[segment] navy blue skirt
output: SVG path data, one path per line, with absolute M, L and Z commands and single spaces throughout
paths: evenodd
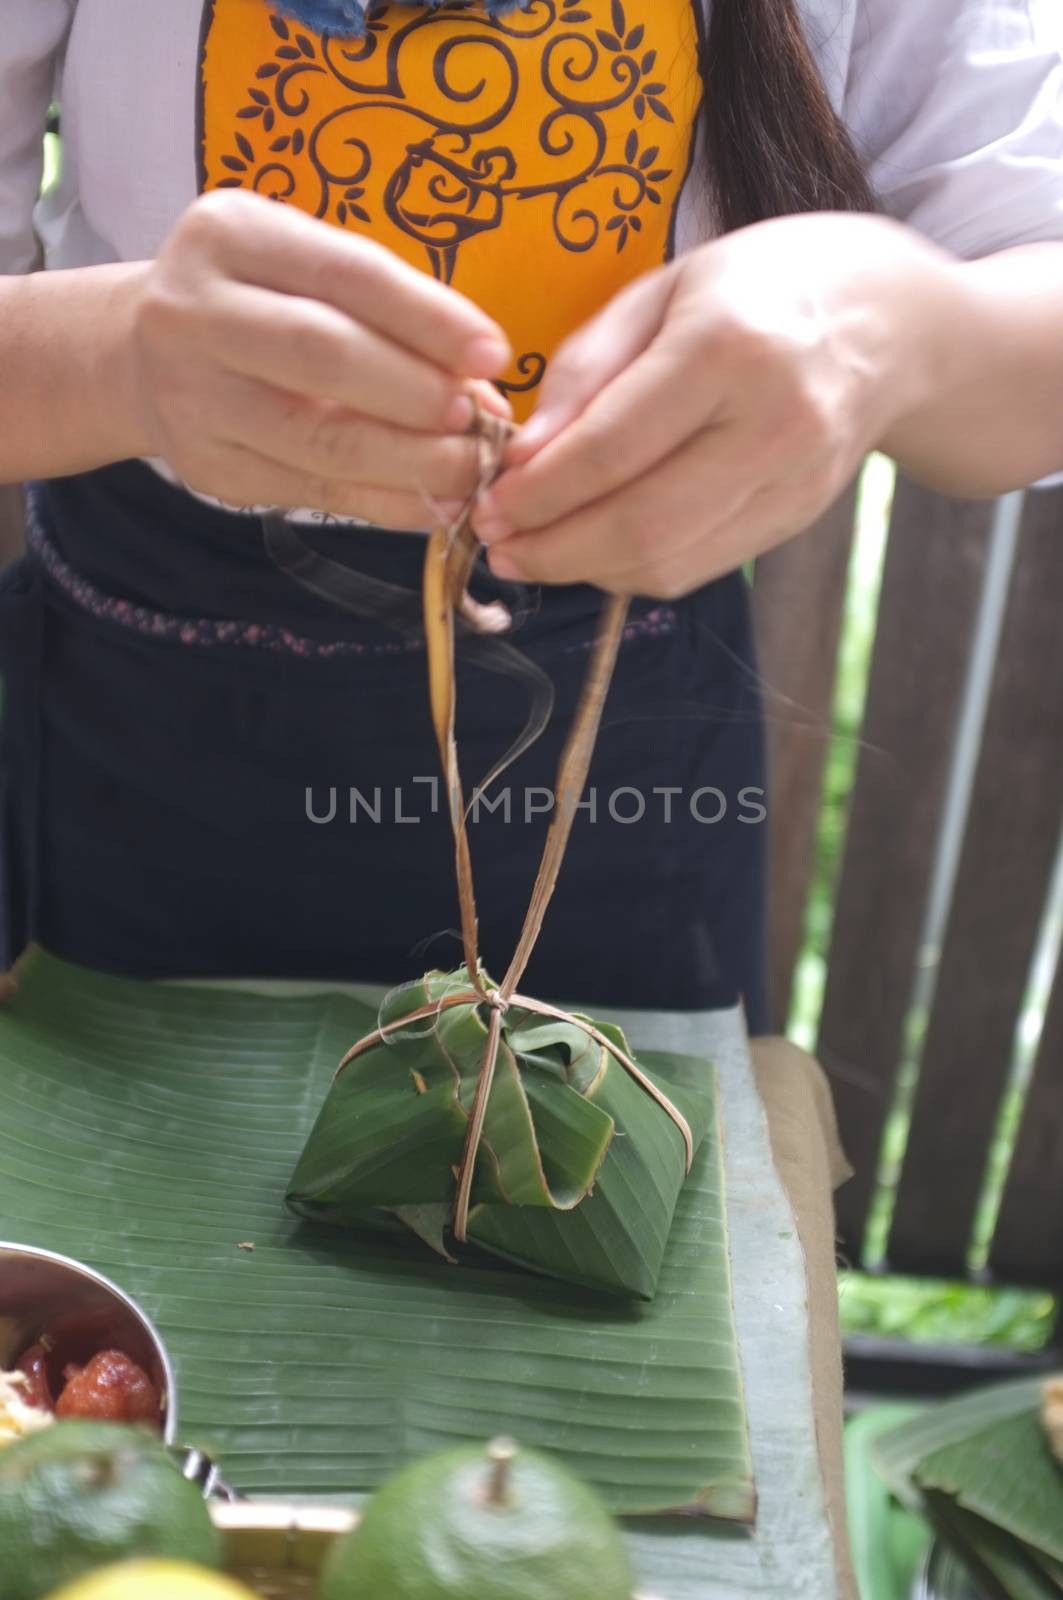
M 461 961 L 452 846 L 428 712 L 423 642 L 342 613 L 280 575 L 265 552 L 259 520 L 204 506 L 132 462 L 36 487 L 28 556 L 0 577 L 0 969 L 32 938 L 66 959 L 103 970 L 150 977 L 255 976 L 401 981 Z M 746 1003 L 753 1029 L 765 1025 L 763 939 L 767 831 L 762 723 L 745 582 L 738 573 L 672 605 L 637 602 L 622 649 L 595 758 L 554 901 L 523 987 L 550 999 L 682 1009 Z M 548 732 L 509 770 L 476 810 L 471 826 L 485 966 L 500 975 L 518 937 L 546 830 L 558 758 L 580 692 L 601 602 L 593 588 L 579 586 L 520 593 L 514 643 L 554 681 L 557 705 Z M 459 667 L 459 747 L 468 790 L 489 771 L 523 722 L 526 689 L 478 662 L 474 646 Z M 323 555 L 417 591 L 424 544 L 420 537 L 323 525 L 305 535 Z M 482 598 L 515 593 L 483 573 L 476 580 Z

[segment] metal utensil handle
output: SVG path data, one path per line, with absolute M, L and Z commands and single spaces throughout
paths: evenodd
M 204 1498 L 234 1503 L 244 1498 L 224 1483 L 216 1463 L 202 1451 L 194 1448 L 174 1447 L 171 1452 L 183 1477 L 200 1488 Z

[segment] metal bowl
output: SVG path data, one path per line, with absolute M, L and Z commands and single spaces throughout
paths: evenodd
M 69 1325 L 72 1331 L 71 1359 L 85 1361 L 100 1349 L 119 1348 L 145 1370 L 158 1388 L 162 1402 L 162 1434 L 165 1444 L 174 1445 L 177 1427 L 177 1388 L 172 1363 L 157 1329 L 135 1302 L 107 1278 L 75 1260 L 40 1249 L 0 1241 L 0 1369 L 11 1368 L 44 1331 L 54 1333 Z

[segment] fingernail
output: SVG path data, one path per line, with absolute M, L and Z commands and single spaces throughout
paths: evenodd
M 441 498 L 433 502 L 438 511 L 449 520 L 453 520 L 460 516 L 466 509 L 467 501 L 460 499 Z
M 513 524 L 501 518 L 489 517 L 477 517 L 474 525 L 477 535 L 484 544 L 492 544 L 503 540 L 513 535 L 516 530 Z
M 469 396 L 463 394 L 455 397 L 448 408 L 444 418 L 444 425 L 447 431 L 462 433 L 468 432 L 472 427 L 475 416 L 475 409 L 473 401 Z
M 483 407 L 492 414 L 500 414 L 508 418 L 512 417 L 512 406 L 508 398 L 497 384 L 488 379 L 475 378 L 470 381 L 470 388 Z
M 492 551 L 489 557 L 489 565 L 494 575 L 500 578 L 508 580 L 515 580 L 522 576 L 518 565 L 511 556 L 502 551 Z
M 493 336 L 481 336 L 472 341 L 466 349 L 463 363 L 463 367 L 468 376 L 494 377 L 508 365 L 510 358 L 510 349 L 505 341 Z

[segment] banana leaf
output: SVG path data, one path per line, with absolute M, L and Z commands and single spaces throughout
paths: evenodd
M 914 1480 L 924 1493 L 932 1491 L 948 1496 L 960 1508 L 1056 1561 L 1063 1561 L 1063 1474 L 1051 1455 L 1038 1408 L 997 1422 L 924 1457 L 915 1468 Z
M 622 1513 L 680 1511 L 751 1521 L 755 1503 L 744 1397 L 734 1329 L 719 1125 L 714 1113 L 680 1197 L 653 1304 L 608 1299 L 485 1259 L 460 1271 L 401 1235 L 368 1237 L 298 1220 L 284 1206 L 284 1191 L 345 1046 L 374 1027 L 376 1010 L 343 995 L 282 999 L 208 988 L 173 987 L 86 973 L 38 952 L 13 1003 L 0 1011 L 0 1237 L 58 1250 L 108 1272 L 155 1317 L 177 1363 L 182 1438 L 219 1456 L 227 1480 L 246 1493 L 343 1497 L 370 1490 L 399 1465 L 437 1447 L 502 1431 L 557 1454 Z
M 919 1465 L 936 1452 L 1038 1408 L 1041 1402 L 1043 1378 L 1023 1378 L 994 1385 L 930 1406 L 910 1421 L 901 1424 L 873 1441 L 870 1450 L 872 1460 L 895 1496 L 902 1502 L 918 1511 L 921 1499 L 915 1476 Z
M 685 1180 L 687 1152 L 695 1153 L 714 1118 L 715 1081 L 705 1062 L 679 1056 L 642 1057 L 634 1078 L 630 1050 L 620 1029 L 585 1018 L 528 1009 L 517 998 L 506 1011 L 476 1159 L 465 1237 L 468 1243 L 531 1270 L 608 1293 L 648 1300 L 655 1294 L 679 1195 Z M 444 1257 L 454 1261 L 451 1223 L 461 1166 L 490 1026 L 464 967 L 454 974 L 434 973 L 390 998 L 368 1048 L 351 1052 L 338 1073 L 289 1186 L 288 1201 L 297 1213 L 342 1226 L 407 1227 Z M 444 1007 L 445 999 L 463 995 L 473 1001 Z
M 921 1506 L 971 1569 L 986 1595 L 1011 1600 L 1045 1600 L 1063 1594 L 1063 1475 L 1051 1452 L 1041 1415 L 1043 1379 L 1027 1379 L 995 1386 L 938 1405 L 880 1438 L 873 1447 L 876 1464 L 898 1497 Z
M 983 1600 L 1058 1600 L 1060 1590 L 1020 1542 L 992 1524 L 960 1508 L 948 1496 L 930 1492 L 927 1497 L 928 1511 L 943 1537 L 960 1557 L 978 1586 L 978 1592 Z

